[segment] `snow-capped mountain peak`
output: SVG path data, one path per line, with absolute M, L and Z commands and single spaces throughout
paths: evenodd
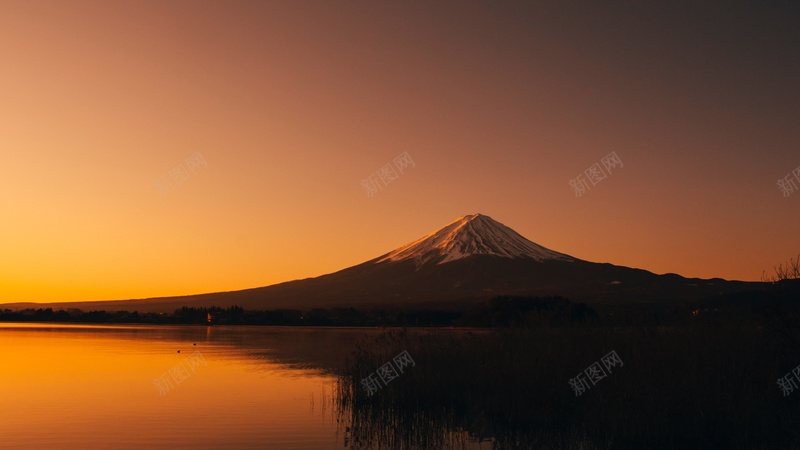
M 414 260 L 419 265 L 429 261 L 435 261 L 440 264 L 474 255 L 490 255 L 507 258 L 526 258 L 540 261 L 553 260 L 571 261 L 575 258 L 545 248 L 525 238 L 513 230 L 485 215 L 475 214 L 460 217 L 444 227 L 418 240 L 397 249 L 378 259 L 378 263 L 388 261 Z

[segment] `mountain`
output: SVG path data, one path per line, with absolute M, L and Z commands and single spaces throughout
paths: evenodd
M 609 264 L 588 262 L 546 248 L 527 239 L 508 227 L 483 214 L 464 215 L 433 233 L 364 263 L 319 277 L 292 281 L 269 286 L 238 291 L 155 299 L 78 303 L 0 305 L 5 308 L 41 307 L 170 312 L 182 306 L 208 307 L 237 305 L 249 309 L 298 309 L 354 306 L 363 308 L 378 307 L 417 307 L 466 306 L 499 295 L 559 295 L 575 300 L 590 302 L 627 303 L 677 302 L 754 289 L 761 284 L 715 279 L 690 279 L 673 274 L 657 275 L 648 271 Z
M 377 259 L 376 263 L 412 260 L 422 263 L 433 262 L 441 264 L 478 255 L 486 255 L 514 259 L 532 259 L 538 261 L 554 260 L 571 261 L 575 258 L 545 248 L 523 237 L 511 229 L 487 216 L 480 214 L 475 214 L 461 217 L 442 228 L 418 240 L 397 249 Z

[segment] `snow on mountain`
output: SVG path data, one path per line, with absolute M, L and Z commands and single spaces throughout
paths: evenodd
M 572 257 L 545 248 L 525 238 L 510 228 L 482 214 L 464 215 L 442 228 L 418 240 L 397 249 L 380 258 L 376 262 L 415 260 L 418 265 L 430 261 L 437 260 L 437 265 L 475 255 L 491 255 L 506 258 L 527 258 L 539 261 L 551 260 L 574 261 Z

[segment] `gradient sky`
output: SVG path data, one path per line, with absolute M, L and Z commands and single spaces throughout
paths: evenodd
M 0 302 L 122 299 L 234 290 L 329 273 L 378 256 L 429 233 L 464 214 L 485 213 L 541 245 L 583 259 L 694 277 L 757 280 L 765 270 L 800 253 L 800 191 L 785 197 L 775 183 L 800 165 L 800 7 L 781 1 L 546 2 L 188 1 L 4 1 L 0 10 Z M 568 182 L 614 151 L 625 165 L 578 198 Z M 360 182 L 406 151 L 416 164 L 370 198 Z M 207 164 L 162 193 L 155 183 L 197 151 Z

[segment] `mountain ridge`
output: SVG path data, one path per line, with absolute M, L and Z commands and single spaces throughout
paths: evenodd
M 289 309 L 345 307 L 380 308 L 388 306 L 405 307 L 424 305 L 467 305 L 499 295 L 560 296 L 589 303 L 618 302 L 626 303 L 669 302 L 701 298 L 753 288 L 760 283 L 682 277 L 676 274 L 657 275 L 646 270 L 586 261 L 545 248 L 523 237 L 510 228 L 483 214 L 473 214 L 460 217 L 441 228 L 414 241 L 368 261 L 324 275 L 266 286 L 226 292 L 132 300 L 35 304 L 19 303 L 0 305 L 5 308 L 41 307 L 170 312 L 182 306 L 208 307 L 237 305 L 247 309 Z
M 396 249 L 379 258 L 377 262 L 391 261 L 395 262 L 407 259 L 420 259 L 424 262 L 435 260 L 437 265 L 479 254 L 492 255 L 511 258 L 526 257 L 540 261 L 554 259 L 573 260 L 570 256 L 548 249 L 529 240 L 510 228 L 485 215 L 478 213 L 461 217 L 441 228 L 417 240 Z

